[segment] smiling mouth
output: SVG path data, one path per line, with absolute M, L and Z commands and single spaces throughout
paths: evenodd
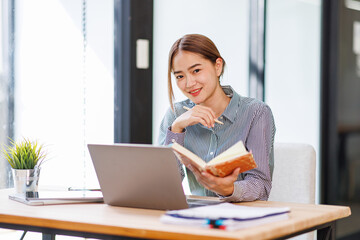
M 196 89 L 194 90 L 189 92 L 191 95 L 195 96 L 199 94 L 201 90 L 201 88 Z

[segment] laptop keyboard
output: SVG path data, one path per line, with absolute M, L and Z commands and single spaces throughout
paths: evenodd
M 192 199 L 188 198 L 187 201 L 189 207 L 192 208 L 190 207 L 195 207 L 211 205 L 222 203 L 224 201 L 216 200 L 212 200 L 196 199 Z

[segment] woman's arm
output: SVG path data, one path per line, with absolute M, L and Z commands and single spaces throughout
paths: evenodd
M 252 125 L 245 143 L 248 149 L 252 151 L 253 155 L 258 167 L 249 171 L 245 172 L 245 176 L 243 180 L 237 180 L 239 171 L 236 168 L 232 174 L 224 178 L 216 177 L 206 172 L 200 172 L 191 166 L 187 166 L 194 174 L 198 182 L 208 189 L 216 193 L 226 201 L 233 202 L 263 200 L 267 200 L 271 189 L 271 176 L 270 163 L 273 159 L 273 144 L 275 131 L 275 127 L 271 111 L 269 107 L 265 105 L 261 105 L 260 110 L 256 114 L 251 124 Z
M 185 137 L 185 132 L 179 133 L 175 133 L 170 130 L 170 128 L 172 124 L 176 118 L 175 113 L 169 108 L 166 113 L 160 125 L 160 128 L 158 142 L 159 145 L 167 145 L 175 141 L 183 146 Z M 183 180 L 184 176 L 185 178 L 185 173 L 181 162 L 177 159 L 179 170 Z
M 186 127 L 194 125 L 199 123 L 209 128 L 214 127 L 215 121 L 215 115 L 212 109 L 208 107 L 197 105 L 196 105 L 176 118 L 172 124 L 172 131 L 175 132 L 179 133 L 183 131 Z
M 184 147 L 184 143 L 186 131 L 186 127 L 199 123 L 209 127 L 214 125 L 214 121 L 215 119 L 213 111 L 210 108 L 201 106 L 196 106 L 188 111 L 184 110 L 181 104 L 175 106 L 174 111 L 177 111 L 181 114 L 178 116 L 169 108 L 164 117 L 161 123 L 158 141 L 159 145 L 167 145 L 175 141 Z M 185 175 L 184 170 L 179 160 L 178 159 L 179 170 L 183 178 Z
M 158 143 L 160 145 L 167 145 L 175 141 L 183 146 L 184 144 L 185 135 L 185 131 L 184 131 L 180 133 L 176 133 L 171 131 L 171 127 L 176 118 L 175 113 L 171 110 L 173 109 L 169 108 L 166 113 L 160 125 L 160 130 L 159 134 Z
M 273 152 L 274 136 L 276 130 L 272 113 L 270 109 L 267 105 L 264 105 L 258 115 L 253 122 L 253 126 L 251 127 L 245 144 L 248 149 L 252 151 L 253 155 L 258 167 L 252 170 L 245 172 L 244 180 L 239 180 L 234 183 L 234 191 L 232 195 L 228 197 L 223 197 L 227 201 L 232 201 L 236 202 L 241 201 L 267 200 L 269 196 L 272 184 L 271 180 L 272 178 L 272 173 L 270 169 L 270 165 L 273 161 Z

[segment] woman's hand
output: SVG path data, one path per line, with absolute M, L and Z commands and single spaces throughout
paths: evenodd
M 185 112 L 177 118 L 176 119 L 173 123 L 171 127 L 171 131 L 177 133 L 179 133 L 183 131 L 187 126 L 191 126 L 200 123 L 205 126 L 209 128 L 214 127 L 215 121 L 215 115 L 212 109 L 211 108 L 199 105 L 197 105 Z
M 236 168 L 233 172 L 233 173 L 225 177 L 221 178 L 222 177 L 217 177 L 209 173 L 205 172 L 201 172 L 195 167 L 190 164 L 186 166 L 194 173 L 194 174 L 198 182 L 205 187 L 205 188 L 223 196 L 229 196 L 233 194 L 234 188 L 234 183 L 237 179 L 240 169 L 241 168 Z

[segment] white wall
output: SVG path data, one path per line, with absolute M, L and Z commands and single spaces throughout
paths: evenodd
M 275 142 L 298 142 L 311 144 L 315 148 L 317 155 L 317 200 L 319 195 L 319 184 L 320 168 L 319 164 L 320 154 L 319 148 L 320 132 L 320 68 L 321 0 L 316 0 L 268 0 L 266 47 L 266 102 L 271 106 L 274 116 L 277 128 Z
M 87 40 L 86 65 L 83 64 L 83 48 L 81 19 L 82 15 L 82 0 L 16 0 L 16 21 L 15 84 L 15 121 L 16 139 L 27 138 L 37 140 L 46 146 L 50 159 L 43 165 L 40 178 L 40 185 L 50 185 L 81 186 L 86 185 L 97 186 L 97 180 L 85 144 L 97 142 L 113 142 L 113 112 L 114 107 L 113 72 L 113 1 L 109 0 L 103 1 L 87 0 Z M 84 104 L 84 94 L 86 100 Z
M 153 70 L 153 143 L 157 143 L 158 134 L 160 123 L 164 114 L 169 106 L 167 91 L 167 79 L 168 53 L 173 43 L 179 38 L 188 33 L 196 33 L 203 34 L 210 38 L 217 46 L 227 65 L 222 82 L 223 85 L 232 85 L 234 89 L 243 95 L 248 95 L 248 8 L 248 0 L 229 0 L 225 1 L 211 0 L 154 0 L 154 21 Z M 181 92 L 177 88 L 176 84 L 173 84 L 176 101 L 184 99 Z

